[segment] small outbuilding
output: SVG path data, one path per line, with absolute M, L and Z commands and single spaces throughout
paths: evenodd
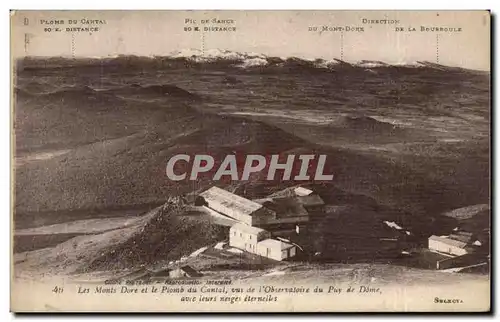
M 443 236 L 438 236 L 432 235 L 434 236 L 429 237 L 429 249 L 435 251 L 448 254 L 459 256 L 464 255 L 468 253 L 468 249 L 466 247 L 467 243 L 462 241 L 456 240 Z
M 204 275 L 194 269 L 190 266 L 189 265 L 185 265 L 175 269 L 172 269 L 169 273 L 169 277 L 172 278 L 192 277 L 200 277 Z
M 297 251 L 297 247 L 295 245 L 285 242 L 281 240 L 273 239 L 265 239 L 267 240 L 260 241 L 257 245 L 257 254 L 261 256 L 270 258 L 279 261 L 281 261 L 295 256 Z

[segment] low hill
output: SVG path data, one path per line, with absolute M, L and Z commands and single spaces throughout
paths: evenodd
M 187 105 L 196 96 L 178 87 L 171 85 L 138 87 L 128 86 L 112 90 L 98 91 L 86 86 L 65 87 L 55 91 L 50 91 L 50 86 L 39 84 L 35 85 L 32 81 L 27 87 L 43 87 L 39 93 L 33 93 L 21 88 L 16 88 L 14 121 L 16 154 L 21 155 L 41 151 L 48 151 L 60 149 L 76 148 L 84 144 L 94 143 L 119 138 L 142 131 L 149 131 L 164 125 L 173 120 L 198 116 L 200 114 Z M 127 92 L 129 96 L 136 95 L 139 101 L 125 98 L 120 96 L 121 92 Z M 153 97 L 158 101 L 151 101 L 146 99 Z
M 173 261 L 185 256 L 202 247 L 227 238 L 227 231 L 224 227 L 215 225 L 206 217 L 200 216 L 193 218 L 184 215 L 183 205 L 172 199 L 163 206 L 161 206 L 146 224 L 132 236 L 119 245 L 102 249 L 101 255 L 91 260 L 89 264 L 81 269 L 81 271 L 106 270 L 106 271 L 154 264 L 160 261 Z
M 96 69 L 41 69 L 21 72 L 17 75 L 14 121 L 15 147 L 15 227 L 34 226 L 105 215 L 118 210 L 149 209 L 163 203 L 166 197 L 199 191 L 215 184 L 208 175 L 197 181 L 172 182 L 165 175 L 166 162 L 176 154 L 208 154 L 216 158 L 217 166 L 229 153 L 237 156 L 238 166 L 242 166 L 247 154 L 280 154 L 282 161 L 290 154 L 323 154 L 327 156 L 326 172 L 335 176 L 325 190 L 325 195 L 340 202 L 343 194 L 358 196 L 355 202 L 387 208 L 419 217 L 422 222 L 443 212 L 472 204 L 487 203 L 489 196 L 489 142 L 470 139 L 488 131 L 488 77 L 463 74 L 458 78 L 447 72 L 430 75 L 424 68 L 391 69 L 391 75 L 368 76 L 362 68 L 349 68 L 321 74 L 298 73 L 271 75 L 236 67 L 231 73 L 226 69 L 201 70 L 184 67 L 178 70 L 128 68 L 135 63 L 142 64 L 146 61 L 165 62 L 165 57 L 111 57 L 100 62 L 121 61 L 128 67 L 112 71 L 100 69 L 99 59 L 93 60 Z M 243 182 L 222 181 L 217 184 L 230 186 L 249 198 L 260 197 L 302 182 L 265 181 L 265 174 L 260 173 Z M 229 86 L 220 83 L 230 75 L 241 81 Z M 215 51 L 214 56 L 233 57 L 232 53 Z M 251 113 L 261 115 L 260 121 L 247 119 Z M 287 59 L 275 59 L 270 65 L 282 65 Z M 180 54 L 181 65 L 193 57 Z M 302 65 L 299 59 L 291 59 L 292 63 Z M 252 58 L 268 59 L 257 55 Z
M 303 141 L 271 126 L 238 118 L 196 114 L 181 118 L 163 116 L 161 125 L 153 123 L 129 135 L 78 146 L 52 155 L 37 158 L 37 153 L 31 156 L 31 161 L 18 164 L 16 171 L 16 208 L 17 212 L 51 211 L 114 207 L 126 205 L 130 206 L 156 202 L 160 203 L 171 194 L 177 195 L 195 188 L 192 181 L 176 182 L 170 181 L 164 173 L 168 159 L 177 154 L 208 154 L 214 157 L 219 164 L 228 155 L 236 152 L 244 158 L 248 153 L 259 153 L 265 155 L 283 152 L 296 145 L 304 144 Z M 206 187 L 211 183 L 204 180 L 195 183 L 199 186 Z M 124 129 L 130 132 L 130 126 Z M 90 131 L 89 127 L 82 131 Z M 80 130 L 74 126 L 75 131 Z
M 64 153 L 37 159 L 19 165 L 16 170 L 16 216 L 36 216 L 39 211 L 66 211 L 80 209 L 112 209 L 118 207 L 133 207 L 144 204 L 161 204 L 167 196 L 184 194 L 214 185 L 210 175 L 202 176 L 195 182 L 189 180 L 177 182 L 169 180 L 165 174 L 166 160 L 177 154 L 209 154 L 217 160 L 216 167 L 229 154 L 236 154 L 241 168 L 247 154 L 258 154 L 267 155 L 279 153 L 284 161 L 288 154 L 327 154 L 325 173 L 334 174 L 333 187 L 348 193 L 367 196 L 381 205 L 425 217 L 436 215 L 442 212 L 469 204 L 483 202 L 487 191 L 483 189 L 485 176 L 481 174 L 482 168 L 476 168 L 477 176 L 464 178 L 461 174 L 464 170 L 463 156 L 448 155 L 438 166 L 428 160 L 413 166 L 413 160 L 396 160 L 372 153 L 325 147 L 298 138 L 276 127 L 243 118 L 195 113 L 182 119 L 164 116 L 163 124 L 153 123 L 148 130 L 138 130 L 130 135 L 79 146 Z M 253 191 L 261 196 L 273 192 L 264 187 L 274 185 L 274 191 L 299 183 L 291 181 L 287 183 L 263 180 L 264 173 L 253 175 L 250 181 L 233 183 L 240 186 L 240 191 Z M 225 184 L 234 184 L 226 179 Z M 253 198 L 259 195 L 247 195 Z

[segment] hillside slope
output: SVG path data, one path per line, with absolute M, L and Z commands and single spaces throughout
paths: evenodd
M 248 154 L 268 155 L 278 153 L 284 157 L 289 154 L 327 154 L 325 172 L 334 174 L 333 185 L 346 192 L 369 196 L 380 204 L 413 213 L 427 216 L 463 206 L 487 201 L 489 189 L 487 189 L 487 159 L 475 164 L 474 175 L 464 177 L 462 173 L 473 164 L 465 162 L 464 155 L 448 156 L 437 166 L 426 160 L 413 164 L 413 159 L 403 162 L 377 154 L 323 147 L 292 136 L 277 128 L 261 123 L 240 118 L 205 115 L 203 117 L 195 116 L 185 122 L 173 121 L 164 124 L 165 130 L 159 127 L 152 131 L 141 131 L 128 136 L 82 146 L 51 158 L 23 164 L 16 169 L 16 212 L 26 216 L 39 211 L 60 211 L 80 209 L 102 209 L 160 203 L 168 196 L 188 193 L 212 185 L 211 173 L 201 176 L 196 183 L 188 180 L 177 182 L 170 181 L 165 174 L 166 161 L 175 154 L 209 154 L 215 158 L 217 167 L 227 154 L 236 154 L 241 166 Z M 265 173 L 252 176 L 250 181 L 237 183 L 254 190 L 272 183 L 280 187 L 297 183 L 292 181 L 287 183 L 260 181 Z

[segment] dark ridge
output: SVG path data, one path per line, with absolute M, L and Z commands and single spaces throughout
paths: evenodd
M 52 92 L 56 89 L 55 85 L 47 83 L 43 83 L 39 82 L 33 80 L 26 83 L 21 84 L 17 84 L 16 87 L 18 87 L 32 94 L 42 94 Z
M 335 58 L 334 57 L 334 61 L 335 61 L 339 64 L 335 66 L 346 68 L 344 67 L 352 67 L 354 68 L 355 66 L 349 63 L 339 59 Z
M 158 85 L 150 85 L 142 86 L 138 84 L 133 84 L 129 87 L 144 94 L 152 94 L 159 95 L 176 97 L 181 98 L 199 98 L 199 96 L 181 88 L 177 86 L 168 84 Z
M 227 146 L 235 148 L 237 147 L 244 148 L 246 152 L 253 151 L 257 151 L 271 153 L 280 152 L 294 147 L 303 146 L 311 143 L 306 143 L 305 141 L 274 126 L 261 122 L 233 116 L 223 116 L 217 120 L 215 116 L 210 119 L 216 123 L 208 128 L 204 128 L 192 134 L 183 137 L 177 140 L 175 144 L 194 144 L 207 147 L 223 147 Z
M 142 95 L 162 97 L 182 98 L 187 99 L 197 99 L 199 96 L 176 86 L 167 84 L 159 85 L 148 85 L 144 86 L 137 84 L 131 84 L 131 85 L 113 89 L 100 90 L 96 90 L 88 86 L 82 86 L 66 87 L 53 92 L 39 94 L 40 96 L 48 98 L 79 100 L 80 99 L 85 100 L 97 98 L 102 99 L 115 97 L 114 94 L 131 94 L 139 97 Z
M 72 86 L 64 87 L 59 90 L 55 91 L 56 92 L 47 93 L 47 95 L 61 94 L 68 93 L 83 93 L 92 94 L 97 92 L 97 91 L 90 87 L 86 85 L 82 85 L 84 86 Z
M 241 57 L 213 57 L 197 60 L 200 56 L 182 57 L 158 56 L 151 57 L 130 55 L 121 55 L 117 57 L 89 58 L 42 57 L 28 57 L 22 58 L 17 61 L 17 69 L 21 71 L 37 70 L 42 69 L 87 68 L 93 67 L 104 68 L 120 68 L 155 69 L 162 68 L 166 69 L 173 68 L 188 68 L 192 67 L 201 68 L 205 67 L 210 68 L 218 67 L 231 68 L 241 68 L 234 66 L 239 66 L 247 59 L 258 57 L 250 54 L 241 54 Z M 366 68 L 356 64 L 369 63 L 381 64 L 370 69 L 385 69 L 389 68 L 404 69 L 429 69 L 434 71 L 449 72 L 462 72 L 473 71 L 464 68 L 447 66 L 426 61 L 417 61 L 421 66 L 417 68 L 412 65 L 393 65 L 382 62 L 383 61 L 362 60 L 357 63 L 351 63 L 338 59 L 334 58 L 335 64 L 329 64 L 328 69 L 333 70 L 347 68 L 358 68 L 362 69 Z M 324 66 L 319 66 L 324 59 L 318 59 L 312 61 L 296 57 L 289 57 L 285 59 L 278 57 L 270 57 L 266 57 L 267 65 L 263 66 L 248 66 L 249 69 L 283 68 L 290 70 L 299 69 L 324 69 Z
M 14 88 L 14 95 L 15 95 L 17 99 L 26 98 L 24 97 L 29 97 L 34 96 L 31 93 L 23 89 L 16 86 Z
M 241 80 L 240 80 L 233 76 L 227 76 L 222 80 L 222 84 L 223 83 L 227 85 L 233 85 L 241 83 Z
M 284 66 L 289 67 L 301 67 L 314 68 L 314 62 L 309 61 L 296 57 L 289 57 L 291 58 L 287 58 L 284 62 Z
M 442 68 L 447 68 L 447 66 L 436 63 L 431 62 L 427 61 L 418 61 L 416 62 L 422 65 L 427 67 Z
M 96 99 L 98 98 L 102 100 L 108 96 L 105 91 L 97 91 L 92 88 L 88 86 L 84 85 L 85 86 L 79 86 L 65 87 L 59 90 L 53 92 L 38 94 L 38 97 L 48 99 L 79 101 L 86 101 Z
M 367 116 L 346 116 L 341 120 L 340 124 L 346 127 L 354 129 L 358 129 L 376 131 L 392 130 L 395 129 L 395 126 L 391 124 L 385 122 L 379 121 L 371 117 Z

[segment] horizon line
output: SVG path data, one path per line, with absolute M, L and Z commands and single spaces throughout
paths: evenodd
M 401 66 L 410 65 L 418 63 L 427 63 L 445 67 L 458 68 L 474 71 L 491 72 L 491 64 L 489 69 L 479 69 L 454 65 L 448 65 L 427 60 L 415 60 L 408 62 L 398 62 L 392 63 L 381 60 L 363 59 L 354 61 L 352 60 L 342 59 L 334 57 L 330 59 L 321 57 L 315 58 L 309 58 L 297 56 L 284 56 L 270 55 L 254 52 L 249 52 L 235 51 L 223 49 L 211 49 L 214 50 L 224 51 L 233 53 L 258 57 L 259 56 L 267 58 L 278 58 L 284 60 L 295 58 L 307 61 L 313 62 L 317 60 L 344 62 L 350 64 L 354 64 L 364 62 L 378 62 L 392 66 Z M 200 55 L 196 54 L 189 56 L 172 56 L 173 54 L 182 52 L 182 50 L 178 50 L 165 54 L 152 54 L 148 55 L 144 54 L 138 54 L 130 53 L 116 54 L 104 56 L 87 56 L 65 55 L 25 55 L 16 57 L 12 57 L 14 61 L 22 59 L 31 58 L 42 59 L 59 58 L 67 60 L 88 59 L 102 60 L 105 59 L 112 59 L 122 57 L 133 57 L 148 58 L 152 59 L 157 58 L 188 59 L 192 57 L 218 58 L 230 60 L 230 58 L 211 56 L 205 56 L 205 53 L 211 50 L 205 50 L 202 54 L 202 51 L 198 49 L 186 49 L 200 52 Z

